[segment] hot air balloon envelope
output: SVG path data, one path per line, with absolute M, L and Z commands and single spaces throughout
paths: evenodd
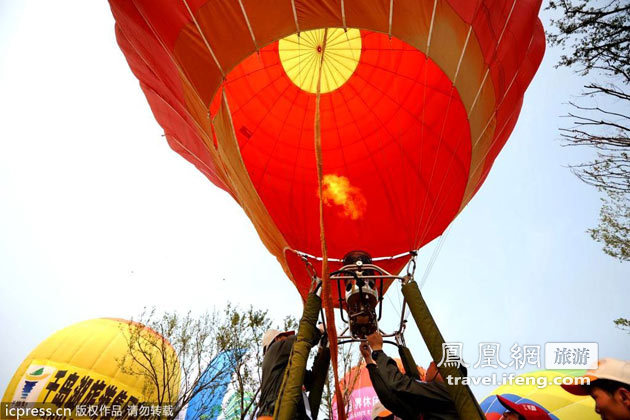
M 388 272 L 399 273 L 413 251 L 440 235 L 478 190 L 513 129 L 521 108 L 523 95 L 541 61 L 544 50 L 544 32 L 537 16 L 540 0 L 449 0 L 431 1 L 295 0 L 280 2 L 269 0 L 186 0 L 179 2 L 163 0 L 110 0 L 118 42 L 172 148 L 191 162 L 215 184 L 229 193 L 244 209 L 269 251 L 276 257 L 304 299 L 311 283 L 300 254 L 308 255 L 321 276 L 322 232 L 331 258 L 338 259 L 353 249 L 367 250 Z M 337 261 L 329 269 L 338 269 Z

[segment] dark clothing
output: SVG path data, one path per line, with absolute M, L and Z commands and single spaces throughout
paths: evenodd
M 445 384 L 440 382 L 421 382 L 401 373 L 395 361 L 387 356 L 383 351 L 374 351 L 373 358 L 376 363 L 367 365 L 372 384 L 382 404 L 395 415 L 405 420 L 459 420 L 455 405 L 451 399 Z
M 258 416 L 273 416 L 275 405 L 292 349 L 297 337 L 295 334 L 285 339 L 276 342 L 270 345 L 263 359 L 262 366 L 262 376 L 260 400 L 258 410 Z M 296 419 L 308 419 L 303 400 L 299 400 Z M 318 352 L 313 363 L 313 371 L 315 371 L 325 362 L 322 350 Z M 314 374 L 310 371 L 306 369 L 305 376 L 304 385 L 309 392 L 310 390 Z M 321 337 L 318 335 L 317 340 Z

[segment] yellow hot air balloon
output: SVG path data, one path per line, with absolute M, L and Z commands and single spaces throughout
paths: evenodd
M 142 403 L 165 406 L 175 403 L 178 395 L 180 378 L 179 365 L 175 351 L 165 339 L 154 331 L 140 324 L 120 319 L 100 318 L 80 322 L 56 332 L 41 343 L 26 357 L 13 376 L 2 398 L 4 409 L 31 407 L 77 410 L 95 407 L 102 411 L 104 407 L 111 417 L 117 411 L 127 414 L 128 410 L 137 410 Z M 147 375 L 139 374 L 143 369 L 130 355 L 130 342 L 141 346 L 149 359 L 154 358 L 154 365 L 159 371 L 156 376 L 157 382 L 153 383 Z M 165 363 L 161 364 L 163 354 Z
M 520 404 L 529 403 L 541 407 L 547 411 L 552 420 L 596 420 L 600 418 L 595 412 L 595 405 L 593 399 L 589 396 L 578 396 L 568 393 L 558 384 L 554 383 L 554 378 L 569 378 L 583 375 L 585 371 L 573 370 L 561 371 L 543 370 L 519 375 L 523 380 L 523 385 L 511 384 L 503 385 L 497 388 L 480 404 L 488 420 L 498 420 L 505 409 L 495 397 L 499 395 L 513 402 Z

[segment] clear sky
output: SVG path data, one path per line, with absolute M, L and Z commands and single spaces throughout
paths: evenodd
M 263 246 L 245 214 L 230 197 L 169 148 L 114 38 L 114 22 L 107 2 L 77 0 L 60 2 L 3 0 L 0 4 L 0 322 L 2 345 L 0 349 L 0 393 L 4 390 L 19 363 L 37 344 L 58 329 L 82 320 L 98 317 L 130 318 L 147 306 L 199 312 L 230 301 L 267 308 L 275 319 L 301 312 L 299 296 L 274 259 Z M 560 52 L 549 48 L 541 67 L 527 93 L 519 122 L 481 190 L 453 224 L 422 291 L 447 341 L 463 342 L 466 359 L 475 362 L 480 342 L 501 342 L 505 360 L 513 343 L 542 345 L 546 342 L 598 341 L 600 356 L 630 359 L 630 336 L 614 327 L 613 318 L 630 317 L 630 266 L 606 256 L 585 231 L 597 223 L 601 195 L 577 179 L 565 166 L 588 159 L 590 152 L 560 146 L 558 128 L 566 124 L 567 101 L 587 82 L 568 70 L 553 68 Z M 427 365 L 429 357 L 416 330 L 410 326 L 407 340 L 419 364 Z M 397 316 L 400 293 L 394 286 L 387 296 L 385 325 Z M 434 248 L 434 243 L 421 253 L 419 272 L 423 272 Z M 490 389 L 475 387 L 477 395 L 482 398 Z

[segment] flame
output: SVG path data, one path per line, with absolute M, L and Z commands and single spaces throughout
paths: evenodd
M 343 207 L 343 215 L 353 220 L 357 220 L 364 215 L 367 205 L 367 201 L 359 188 L 352 185 L 347 177 L 331 174 L 323 176 L 323 201 L 325 205 L 330 206 L 337 205 Z

